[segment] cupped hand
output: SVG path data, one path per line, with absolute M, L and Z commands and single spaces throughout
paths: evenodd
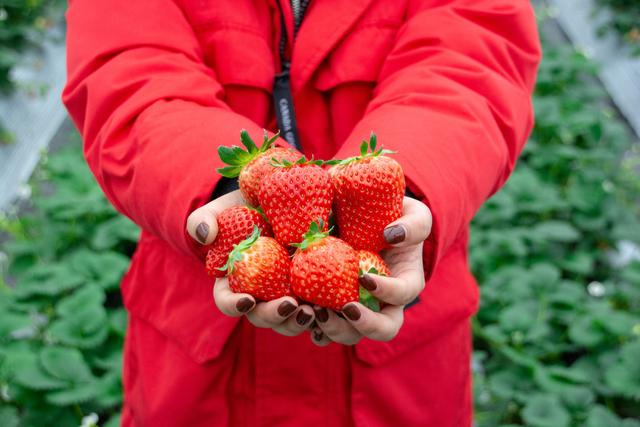
M 270 328 L 283 335 L 292 336 L 299 334 L 309 327 L 315 316 L 314 312 L 309 305 L 299 305 L 293 297 L 283 297 L 269 302 L 259 302 L 251 295 L 244 293 L 235 293 L 229 288 L 228 278 L 218 278 L 215 283 L 213 293 L 215 303 L 219 310 L 226 315 L 234 317 L 245 315 L 250 322 L 257 327 Z M 213 243 L 218 232 L 217 217 L 224 210 L 231 207 L 246 204 L 240 192 L 236 190 L 216 199 L 193 211 L 187 219 L 187 230 L 190 236 L 201 244 L 206 245 Z
M 386 227 L 384 237 L 393 247 L 384 251 L 382 257 L 392 273 L 389 277 L 367 274 L 360 278 L 360 284 L 379 300 L 388 304 L 377 313 L 356 302 L 346 304 L 342 310 L 343 318 L 330 310 L 314 306 L 316 321 L 311 336 L 313 342 L 321 347 L 333 341 L 347 345 L 354 345 L 364 337 L 380 341 L 389 341 L 397 335 L 404 321 L 404 306 L 414 300 L 423 289 L 425 284 L 422 258 L 423 242 L 430 235 L 432 224 L 432 216 L 428 207 L 416 199 L 405 197 L 403 203 L 403 216 Z

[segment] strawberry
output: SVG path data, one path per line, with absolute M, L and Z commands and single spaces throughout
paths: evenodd
M 247 293 L 261 300 L 268 301 L 282 297 L 291 295 L 289 278 L 290 274 L 291 262 L 287 251 L 273 238 L 260 236 L 260 229 L 256 225 L 250 237 L 235 245 L 224 268 L 228 271 L 229 286 L 234 293 Z
M 252 233 L 254 226 L 257 226 L 263 235 L 268 236 L 272 236 L 271 228 L 264 217 L 258 210 L 245 206 L 234 206 L 223 211 L 217 216 L 218 229 L 218 233 L 215 240 L 209 247 L 206 259 L 206 268 L 209 274 L 214 277 L 222 277 L 226 274 L 219 269 L 224 266 L 228 259 L 229 254 L 232 250 L 233 246 L 245 239 Z
M 292 162 L 298 159 L 302 154 L 292 149 L 281 147 L 271 147 L 279 136 L 279 132 L 269 139 L 265 130 L 262 146 L 258 148 L 246 130 L 242 130 L 240 135 L 242 144 L 246 147 L 246 151 L 237 146 L 230 147 L 220 146 L 218 152 L 221 160 L 229 166 L 217 169 L 218 173 L 225 177 L 230 178 L 238 177 L 239 186 L 244 198 L 249 205 L 258 206 L 259 201 L 258 196 L 261 181 L 275 170 L 270 163 L 274 158 L 280 161 L 287 160 Z
M 291 287 L 295 295 L 308 302 L 324 307 L 339 311 L 349 302 L 358 301 L 359 294 L 358 289 L 358 259 L 355 251 L 346 243 L 338 238 L 329 236 L 329 232 L 322 232 L 323 225 L 313 222 L 301 243 L 295 245 L 297 249 L 293 258 L 291 272 Z
M 320 166 L 324 162 L 311 160 L 307 161 L 303 156 L 294 163 L 285 160 L 279 163 L 272 163 L 278 167 L 275 172 L 267 176 L 261 184 L 259 196 L 260 203 L 268 220 L 272 225 L 275 237 L 281 244 L 285 246 L 300 242 L 312 222 L 318 219 L 322 220 L 323 224 L 327 224 L 333 200 L 333 190 L 330 177 L 327 171 Z
M 400 164 L 386 155 L 394 152 L 382 149 L 376 150 L 376 136 L 372 132 L 369 144 L 363 140 L 360 149 L 360 155 L 337 162 L 330 170 L 335 193 L 334 211 L 341 238 L 356 250 L 365 249 L 376 253 L 388 246 L 383 237 L 383 229 L 402 215 L 402 207 L 405 188 L 405 178 Z
M 390 271 L 382 259 L 378 254 L 364 250 L 358 250 L 357 255 L 359 262 L 359 277 L 363 276 L 365 273 L 374 274 L 385 276 L 390 276 Z M 359 289 L 360 303 L 374 311 L 378 312 L 382 307 L 380 302 L 364 288 L 361 285 Z

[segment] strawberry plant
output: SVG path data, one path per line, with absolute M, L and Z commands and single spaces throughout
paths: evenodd
M 600 34 L 611 32 L 617 33 L 632 49 L 633 55 L 640 55 L 640 3 L 635 0 L 596 0 L 597 9 L 594 13 L 605 8 L 609 10 L 611 17 L 604 25 L 599 28 Z
M 474 322 L 475 349 L 474 353 L 476 414 L 477 426 L 525 425 L 535 427 L 608 426 L 640 426 L 640 262 L 620 262 L 615 255 L 622 240 L 640 243 L 638 176 L 627 168 L 623 155 L 630 147 L 630 140 L 622 124 L 605 105 L 605 94 L 587 82 L 594 69 L 585 57 L 569 48 L 548 48 L 540 70 L 534 102 L 537 115 L 535 129 L 513 175 L 504 188 L 488 202 L 474 219 L 470 252 L 473 269 L 481 285 L 481 308 Z
M 121 353 L 126 324 L 126 314 L 120 303 L 118 288 L 138 236 L 137 227 L 116 213 L 103 196 L 84 163 L 78 142 L 44 160 L 34 179 L 32 198 L 18 218 L 3 218 L 0 222 L 2 249 L 10 255 L 10 262 L 0 281 L 0 408 L 0 426 L 78 426 L 83 416 L 96 412 L 104 422 L 113 414 L 109 426 L 117 425 L 117 413 L 122 400 L 121 385 Z M 54 182 L 55 188 L 48 188 L 46 182 Z

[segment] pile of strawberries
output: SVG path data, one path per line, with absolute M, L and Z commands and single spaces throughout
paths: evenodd
M 259 300 L 267 301 L 285 296 L 293 296 L 309 303 L 339 311 L 349 302 L 359 301 L 374 310 L 380 310 L 379 302 L 364 289 L 359 287 L 358 277 L 365 273 L 389 275 L 389 270 L 378 253 L 388 246 L 383 237 L 383 229 L 401 216 L 405 185 L 404 175 L 401 166 L 387 155 L 390 151 L 377 148 L 376 136 L 372 133 L 369 141 L 362 141 L 359 155 L 347 159 L 330 161 L 308 160 L 295 150 L 272 146 L 279 135 L 269 138 L 265 132 L 262 146 L 258 148 L 244 129 L 241 133 L 241 141 L 245 149 L 237 146 L 219 148 L 220 159 L 229 166 L 217 170 L 225 177 L 238 177 L 240 189 L 247 205 L 228 208 L 218 216 L 218 235 L 208 250 L 206 267 L 209 274 L 215 277 L 228 276 L 230 288 L 235 292 L 249 293 Z

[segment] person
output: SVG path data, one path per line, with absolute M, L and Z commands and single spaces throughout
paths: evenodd
M 527 0 L 154 0 L 70 0 L 68 12 L 68 80 L 62 99 L 83 137 L 86 160 L 110 202 L 142 228 L 140 240 L 122 285 L 123 300 L 129 315 L 124 357 L 122 426 L 148 426 L 470 426 L 472 422 L 470 318 L 478 307 L 478 290 L 467 261 L 468 226 L 475 212 L 507 179 L 533 125 L 531 98 L 540 52 L 534 14 Z M 394 245 L 386 255 L 394 277 L 373 277 L 364 285 L 389 306 L 377 314 L 356 303 L 346 305 L 342 316 L 285 297 L 271 302 L 257 302 L 249 296 L 233 294 L 224 278 L 215 283 L 204 271 L 202 247 L 217 236 L 216 213 L 243 200 L 237 191 L 225 192 L 216 168 L 222 165 L 216 153 L 218 146 L 238 143 L 241 128 L 257 139 L 264 128 L 274 133 L 281 119 L 274 106 L 274 81 L 281 83 L 298 131 L 294 141 L 305 155 L 328 159 L 351 156 L 373 129 L 404 169 L 410 196 L 405 198 L 404 215 L 385 229 L 385 238 Z

